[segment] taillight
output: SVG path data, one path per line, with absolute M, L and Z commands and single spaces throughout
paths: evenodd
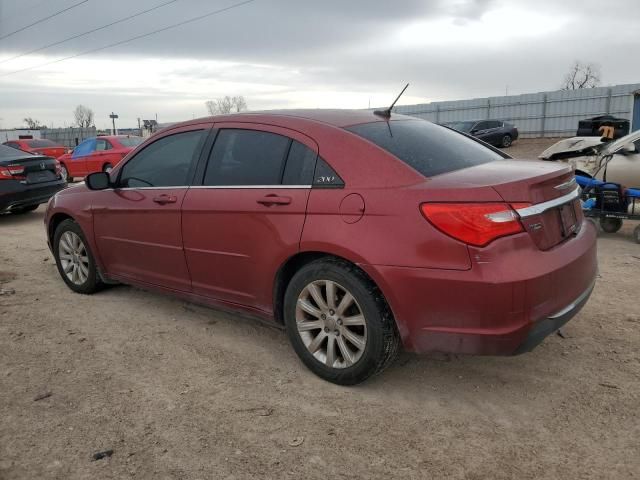
M 510 205 L 503 203 L 425 203 L 420 206 L 422 212 L 426 219 L 442 232 L 456 239 L 468 244 L 478 246 L 485 246 L 497 238 L 519 233 L 524 231 L 518 215 Z
M 10 165 L 8 166 L 0 166 L 0 180 L 15 179 L 16 176 L 20 176 L 24 174 L 24 167 L 15 165 Z

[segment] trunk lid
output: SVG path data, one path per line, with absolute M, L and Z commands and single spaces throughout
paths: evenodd
M 57 167 L 57 163 L 55 159 L 48 157 L 37 155 L 18 155 L 14 157 L 0 157 L 0 167 L 6 167 L 11 172 L 14 179 L 19 180 L 27 184 L 34 184 L 58 180 Z
M 507 159 L 492 162 L 433 177 L 427 183 L 431 201 L 471 201 L 480 202 L 503 201 L 512 205 L 520 214 L 523 225 L 537 246 L 542 250 L 547 250 L 571 237 L 577 230 L 582 222 L 582 213 L 577 195 L 577 187 L 572 169 L 567 164 L 552 162 Z

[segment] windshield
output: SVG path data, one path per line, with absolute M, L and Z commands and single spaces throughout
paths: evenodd
M 119 137 L 118 140 L 121 144 L 122 146 L 129 147 L 135 147 L 141 144 L 144 140 L 144 138 L 136 136 L 128 136 L 126 137 Z
M 395 156 L 406 164 L 410 166 L 426 177 L 432 176 L 486 163 L 505 158 L 498 153 L 476 141 L 452 130 L 423 120 L 376 122 L 352 126 L 346 129 L 372 142 Z
M 462 122 L 455 122 L 449 125 L 450 127 L 454 129 L 463 132 L 468 133 L 470 132 L 472 128 L 477 122 L 469 121 L 464 121 Z

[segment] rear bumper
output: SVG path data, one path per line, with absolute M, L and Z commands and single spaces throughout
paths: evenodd
M 463 271 L 361 265 L 381 288 L 394 314 L 405 348 L 418 353 L 435 352 L 494 355 L 511 355 L 530 351 L 547 336 L 575 316 L 586 303 L 593 288 L 597 273 L 596 232 L 590 222 L 584 222 L 577 236 L 547 251 L 538 250 L 527 233 L 499 239 L 484 248 L 469 248 L 473 268 Z
M 0 213 L 10 211 L 17 208 L 26 207 L 45 203 L 54 195 L 59 191 L 65 188 L 66 182 L 62 180 L 31 185 L 26 185 L 16 180 L 4 180 L 0 182 Z

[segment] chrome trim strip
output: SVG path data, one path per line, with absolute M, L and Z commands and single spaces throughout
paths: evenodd
M 558 198 L 516 210 L 520 217 L 524 218 L 535 215 L 541 214 L 550 209 L 557 207 L 574 200 L 580 196 L 579 189 L 576 189 L 571 192 Z
M 572 179 L 568 181 L 558 185 L 553 188 L 559 190 L 564 190 L 573 187 L 575 187 L 576 183 L 577 182 L 575 177 L 572 178 Z
M 546 317 L 550 319 L 555 319 L 563 316 L 568 313 L 572 310 L 586 298 L 591 292 L 595 286 L 595 279 L 591 284 L 580 296 L 567 306 L 558 312 L 554 314 Z

